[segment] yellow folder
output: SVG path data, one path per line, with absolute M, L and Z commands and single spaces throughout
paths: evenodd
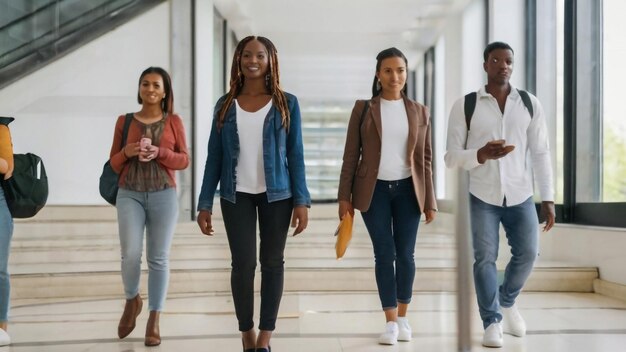
M 348 211 L 343 217 L 338 226 L 335 233 L 336 239 L 336 246 L 335 244 L 336 252 L 336 256 L 339 261 L 344 255 L 352 237 L 353 223 L 353 216 Z

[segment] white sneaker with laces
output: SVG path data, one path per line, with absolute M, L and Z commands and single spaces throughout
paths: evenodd
M 9 334 L 4 330 L 0 328 L 0 346 L 6 346 L 10 344 L 11 342 L 11 340 Z
M 525 336 L 526 332 L 526 324 L 523 318 L 515 305 L 508 308 L 501 307 L 502 320 L 503 332 L 514 336 L 521 337 Z
M 503 346 L 503 337 L 502 326 L 498 321 L 489 325 L 485 330 L 483 338 L 482 345 L 486 347 L 494 347 L 498 348 Z
M 394 345 L 397 343 L 398 339 L 399 330 L 397 322 L 393 321 L 390 321 L 386 323 L 386 325 L 385 332 L 379 336 L 379 344 L 388 345 Z
M 397 320 L 398 327 L 399 331 L 397 339 L 399 341 L 407 341 L 405 342 L 411 341 L 412 335 L 412 330 L 408 320 L 406 317 L 398 317 Z

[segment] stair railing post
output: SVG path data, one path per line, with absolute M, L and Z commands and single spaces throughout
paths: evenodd
M 458 181 L 455 213 L 456 217 L 457 255 L 457 316 L 458 338 L 458 352 L 467 352 L 471 351 L 471 298 L 472 293 L 471 272 L 472 263 L 471 224 L 471 220 L 469 214 L 469 181 L 468 172 L 460 168 L 458 169 Z

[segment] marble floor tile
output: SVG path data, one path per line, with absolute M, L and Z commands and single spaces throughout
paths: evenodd
M 145 311 L 139 316 L 136 329 L 124 341 L 116 337 L 116 326 L 123 307 L 123 300 L 114 296 L 88 300 L 68 299 L 59 301 L 49 300 L 14 300 L 10 330 L 14 344 L 0 351 L 44 351 L 48 352 L 137 351 L 240 351 L 240 340 L 230 294 L 177 294 L 169 296 L 161 321 L 162 345 L 156 348 L 143 347 L 143 336 L 147 315 Z M 376 292 L 346 292 L 310 293 L 286 293 L 282 302 L 272 346 L 274 352 L 361 351 L 383 352 L 396 351 L 456 351 L 456 296 L 452 293 L 416 293 L 408 315 L 413 330 L 413 340 L 392 346 L 377 345 L 377 337 L 384 327 L 384 320 Z M 525 352 L 603 352 L 622 351 L 626 343 L 626 303 L 595 294 L 547 293 L 523 293 L 517 303 L 528 324 L 528 335 L 522 338 L 505 335 L 505 347 L 497 351 Z M 482 335 L 480 319 L 474 309 L 471 322 L 473 351 L 496 351 L 480 346 Z

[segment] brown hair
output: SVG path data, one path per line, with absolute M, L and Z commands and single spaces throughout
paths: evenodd
M 223 104 L 218 114 L 218 129 L 223 126 L 226 113 L 232 104 L 234 100 L 240 93 L 244 83 L 244 77 L 241 71 L 241 59 L 242 53 L 246 45 L 253 40 L 257 40 L 263 44 L 268 52 L 269 68 L 266 78 L 266 85 L 272 96 L 273 103 L 279 111 L 282 117 L 282 126 L 288 130 L 290 122 L 290 117 L 285 94 L 280 87 L 279 80 L 279 66 L 278 62 L 277 51 L 273 43 L 267 38 L 260 36 L 249 36 L 242 39 L 237 46 L 233 58 L 231 70 L 230 87 Z
M 408 69 L 408 61 L 404 54 L 398 49 L 394 47 L 383 50 L 376 57 L 377 62 L 376 69 L 376 73 L 380 72 L 380 68 L 383 60 L 388 58 L 397 57 L 401 58 L 405 61 L 405 65 Z M 372 87 L 372 98 L 382 93 L 382 88 L 379 83 L 378 79 L 375 75 Z M 407 96 L 407 86 L 406 81 L 402 91 Z

